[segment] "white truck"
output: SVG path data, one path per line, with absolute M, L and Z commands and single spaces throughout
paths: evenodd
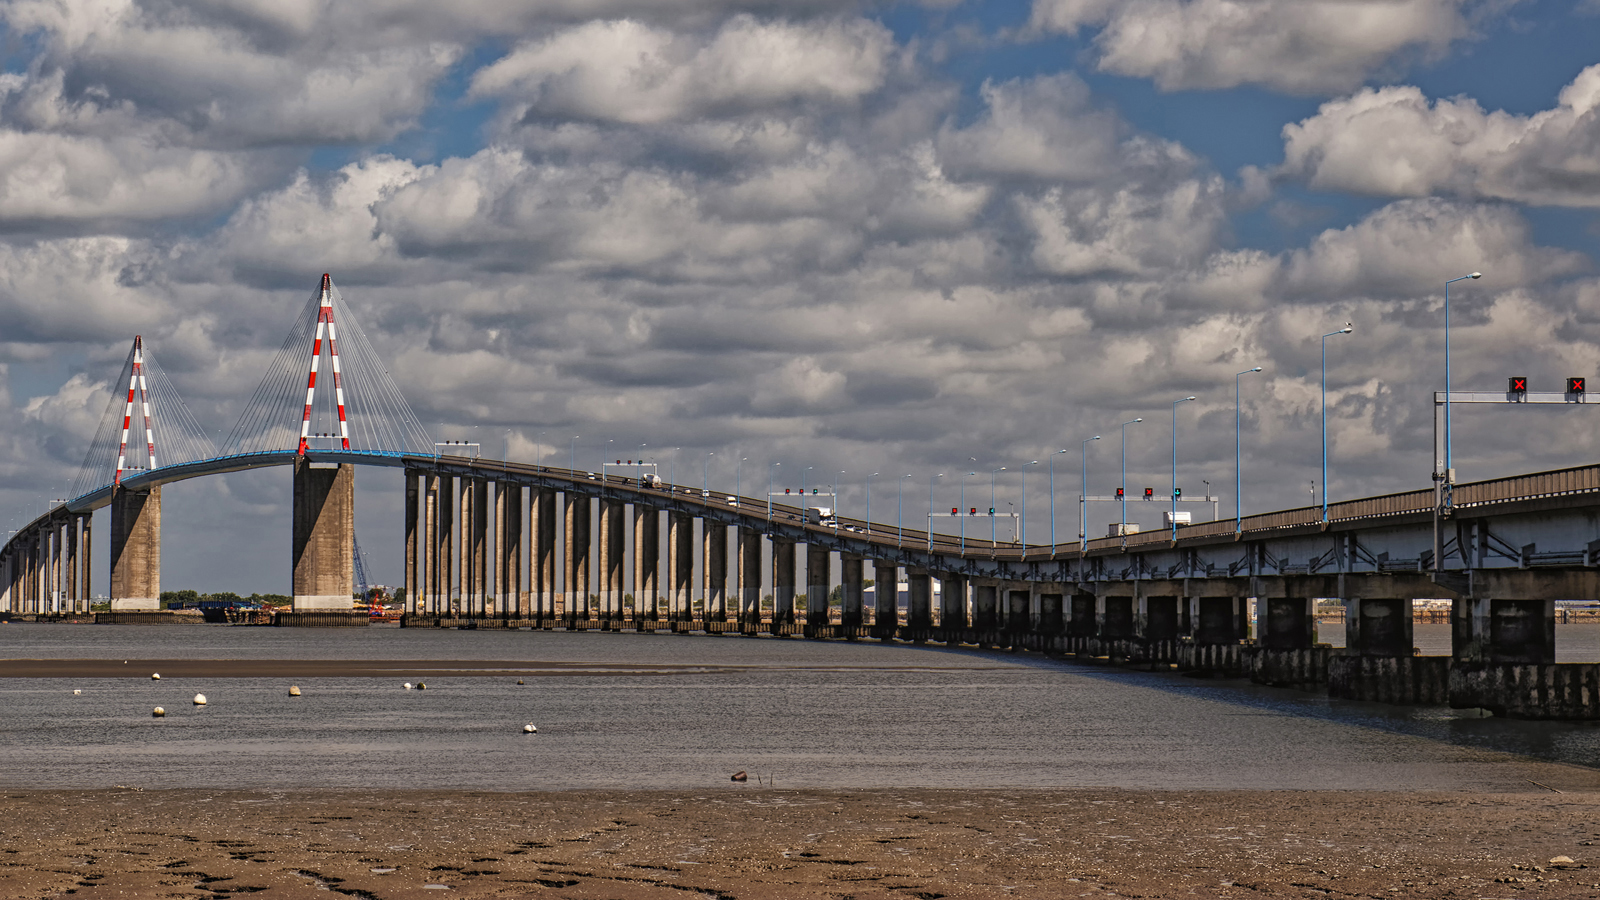
M 809 524 L 817 524 L 825 526 L 829 526 L 834 524 L 833 508 L 827 507 L 811 507 L 806 510 L 806 522 Z

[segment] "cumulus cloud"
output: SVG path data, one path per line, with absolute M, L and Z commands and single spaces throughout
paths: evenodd
M 1098 68 L 1112 73 L 1153 79 L 1162 90 L 1215 89 L 1254 84 L 1293 94 L 1322 94 L 1351 89 L 1400 54 L 1412 52 L 1435 57 L 1471 31 L 1466 11 L 1482 4 L 1467 0 L 1035 0 L 1029 26 L 1037 31 L 1076 34 L 1083 28 L 1099 29 L 1094 39 Z
M 589 22 L 520 47 L 473 77 L 472 90 L 475 95 L 523 97 L 538 114 L 645 124 L 696 116 L 738 113 L 793 101 L 851 102 L 876 89 L 884 80 L 894 39 L 883 25 L 860 18 L 811 22 L 764 22 L 743 14 L 726 21 L 713 35 L 683 34 L 628 20 Z
M 1430 103 L 1419 89 L 1405 85 L 1366 90 L 1322 105 L 1315 116 L 1284 127 L 1285 158 L 1278 174 L 1302 180 L 1319 189 L 1388 196 L 1423 196 L 1441 192 L 1463 197 L 1503 199 L 1542 205 L 1600 207 L 1600 64 L 1586 68 L 1560 92 L 1556 107 L 1527 116 L 1485 111 L 1472 98 L 1441 99 Z

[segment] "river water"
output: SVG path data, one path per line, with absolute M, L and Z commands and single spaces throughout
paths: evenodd
M 1600 728 L 1586 724 L 1517 722 L 1471 717 L 1442 708 L 1389 707 L 1223 681 L 1083 666 L 1023 655 L 917 646 L 731 637 L 544 632 L 190 627 L 110 627 L 10 624 L 0 627 L 0 658 L 516 660 L 588 664 L 590 674 L 516 677 L 429 676 L 427 691 L 403 690 L 404 678 L 296 678 L 304 696 L 288 697 L 289 680 L 244 678 L 0 679 L 0 785 L 15 787 L 418 788 L 520 790 L 584 788 L 697 789 L 726 784 L 736 770 L 792 788 L 950 787 L 977 788 L 1066 787 L 1521 790 L 1562 762 L 1572 783 L 1600 787 Z M 641 674 L 607 668 L 631 664 L 677 667 L 670 674 Z M 207 694 L 209 706 L 189 705 L 196 691 Z

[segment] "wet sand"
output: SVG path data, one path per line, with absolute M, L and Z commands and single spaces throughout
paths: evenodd
M 0 896 L 11 898 L 429 897 L 648 898 L 826 898 L 1291 897 L 1562 898 L 1600 895 L 1600 852 L 1600 793 L 1433 793 L 885 790 L 871 792 L 783 791 L 752 783 L 710 791 L 493 793 L 419 791 L 323 793 L 104 790 L 2 792 L 5 814 L 0 823 Z M 1551 866 L 1557 855 L 1574 858 L 1574 867 Z
M 98 678 L 131 677 L 146 679 L 157 673 L 165 678 L 361 677 L 442 676 L 484 677 L 619 674 L 647 675 L 719 672 L 747 668 L 743 666 L 709 665 L 637 664 L 602 662 L 565 662 L 497 660 L 411 660 L 241 659 L 0 659 L 0 678 Z

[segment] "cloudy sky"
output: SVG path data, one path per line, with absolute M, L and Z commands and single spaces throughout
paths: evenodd
M 985 505 L 994 468 L 998 505 L 1022 504 L 1024 463 L 1030 540 L 1048 541 L 1046 467 L 1057 450 L 1057 534 L 1075 539 L 1080 440 L 1102 433 L 1088 456 L 1091 494 L 1115 488 L 1125 420 L 1130 488 L 1168 487 L 1173 399 L 1197 395 L 1178 410 L 1179 482 L 1193 495 L 1208 481 L 1233 506 L 1234 373 L 1261 365 L 1242 385 L 1245 511 L 1307 504 L 1319 472 L 1319 336 L 1353 321 L 1355 334 L 1327 342 L 1332 499 L 1428 486 L 1432 390 L 1443 387 L 1443 281 L 1481 269 L 1451 290 L 1455 386 L 1498 390 L 1512 374 L 1554 391 L 1566 375 L 1600 376 L 1600 3 L 1595 0 L 630 0 L 8 0 L 0 4 L 0 414 L 0 510 L 16 528 L 65 491 L 83 458 L 132 335 L 140 332 L 208 431 L 227 433 L 322 272 L 330 271 L 422 421 L 441 439 L 479 440 L 486 455 L 565 462 L 574 436 L 580 465 L 648 455 L 681 482 L 732 485 L 739 458 L 746 493 L 759 493 L 774 461 L 783 487 L 839 481 L 845 512 L 863 515 L 871 472 L 874 518 L 892 520 L 903 481 L 907 524 L 927 514 L 929 476 L 944 472 L 933 505 Z M 164 586 L 246 592 L 288 589 L 288 471 L 180 483 L 167 490 Z M 1593 462 L 1600 416 L 1575 409 L 1461 409 L 1455 459 L 1464 481 Z M 362 471 L 359 532 L 379 582 L 399 580 L 398 476 Z

